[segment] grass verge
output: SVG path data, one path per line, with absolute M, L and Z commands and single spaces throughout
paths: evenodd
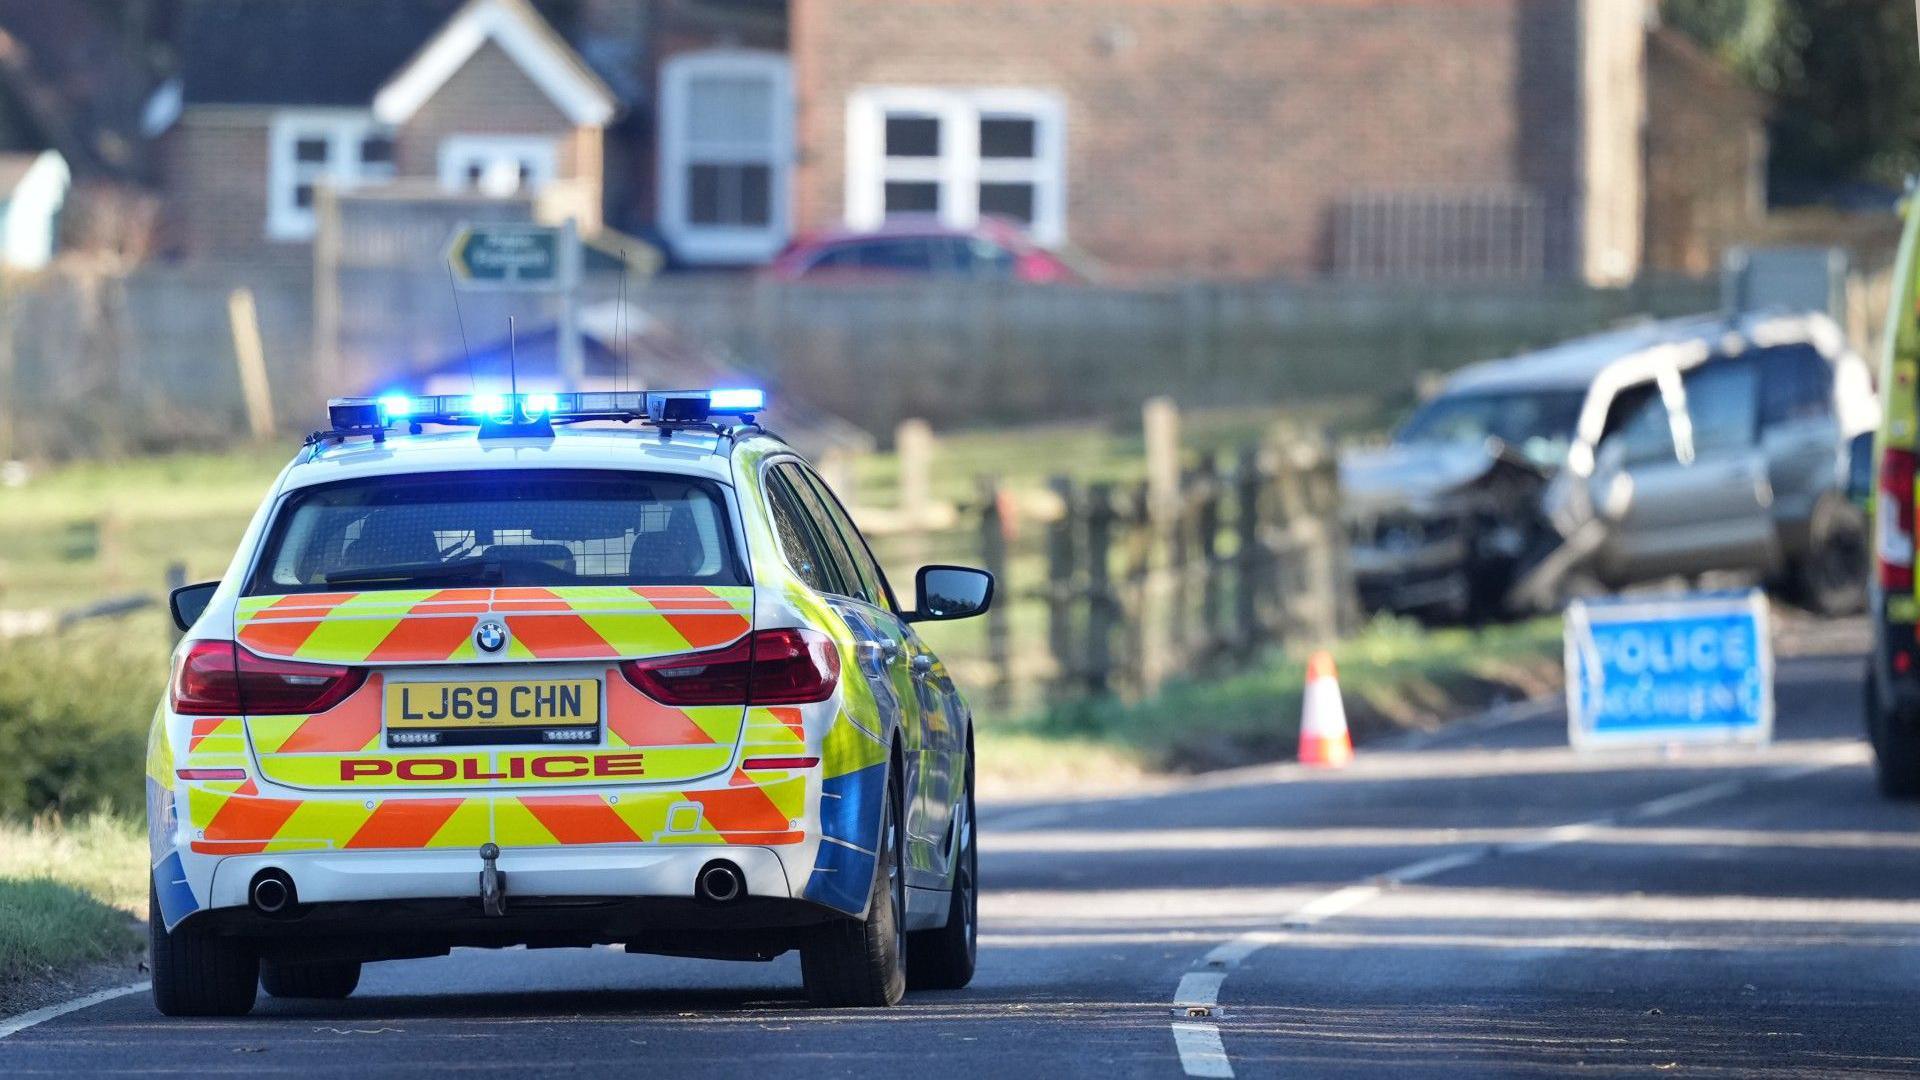
M 0 1006 L 14 998 L 29 981 L 84 964 L 127 957 L 143 944 L 129 915 L 145 913 L 147 861 L 144 836 L 131 821 L 102 814 L 67 824 L 46 817 L 28 825 L 0 823 Z
M 1277 654 L 1251 669 L 1214 678 L 1192 678 L 1171 683 L 1155 698 L 1135 703 L 1095 700 L 1067 703 L 1021 719 L 981 730 L 981 772 L 1000 790 L 1042 790 L 1078 776 L 1125 779 L 1161 772 L 1193 771 L 1288 758 L 1295 752 L 1305 679 L 1304 657 Z M 1480 629 L 1427 630 L 1403 621 L 1380 621 L 1334 651 L 1349 722 L 1357 741 L 1393 731 L 1430 729 L 1499 700 L 1550 692 L 1559 686 L 1561 645 L 1560 620 L 1549 618 L 1509 626 Z

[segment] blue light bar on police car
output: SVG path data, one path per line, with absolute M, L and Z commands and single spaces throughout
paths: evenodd
M 765 409 L 765 391 L 756 388 L 715 389 L 709 392 L 709 413 L 730 415 L 755 413 Z
M 766 393 L 757 387 L 694 391 L 477 393 L 458 395 L 412 395 L 393 393 L 367 398 L 333 398 L 329 403 L 329 419 L 333 430 L 345 432 L 372 431 L 417 424 L 501 426 L 552 421 L 617 420 L 650 420 L 657 424 L 702 423 L 715 416 L 748 417 L 766 408 Z

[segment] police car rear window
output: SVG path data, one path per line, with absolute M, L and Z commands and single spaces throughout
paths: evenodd
M 713 484 L 694 478 L 629 473 L 512 471 L 423 474 L 344 481 L 298 490 L 281 505 L 247 590 L 250 595 L 427 588 L 595 585 L 745 585 L 727 524 L 726 504 Z

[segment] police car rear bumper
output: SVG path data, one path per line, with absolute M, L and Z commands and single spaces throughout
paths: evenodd
M 502 849 L 496 861 L 509 907 L 518 898 L 693 898 L 700 870 L 716 859 L 730 861 L 744 876 L 747 897 L 790 899 L 794 894 L 780 857 L 772 849 L 739 845 L 662 846 L 654 845 L 597 845 L 589 847 Z M 247 855 L 222 858 L 213 871 L 208 908 L 247 908 L 251 884 L 263 872 L 277 870 L 292 878 L 296 905 L 416 899 L 479 899 L 484 862 L 477 850 L 345 851 Z

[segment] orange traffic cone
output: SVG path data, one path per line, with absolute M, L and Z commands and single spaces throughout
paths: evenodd
M 1297 759 L 1304 765 L 1338 768 L 1349 764 L 1353 757 L 1353 749 L 1332 655 L 1324 650 L 1312 655 L 1308 664 Z

